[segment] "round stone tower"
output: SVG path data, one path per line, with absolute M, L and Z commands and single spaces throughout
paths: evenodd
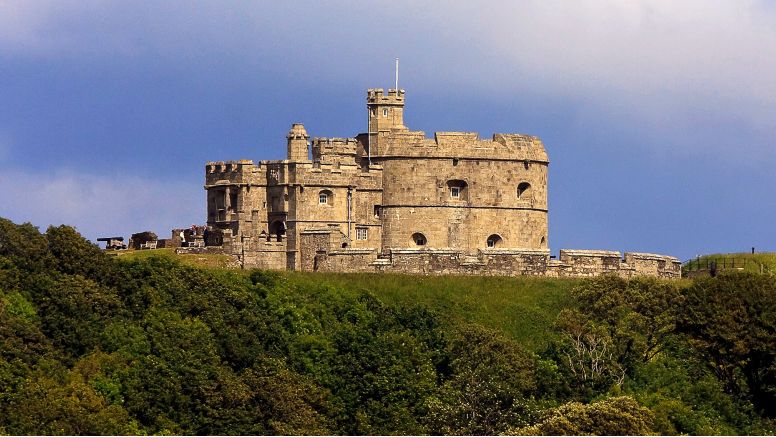
M 290 161 L 309 161 L 308 151 L 309 137 L 302 123 L 294 123 L 291 128 L 287 136 L 287 159 Z

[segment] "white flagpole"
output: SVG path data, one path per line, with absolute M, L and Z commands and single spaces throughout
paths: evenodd
M 398 90 L 399 90 L 398 86 L 399 70 L 399 58 L 396 58 L 395 61 L 395 89 L 398 96 Z

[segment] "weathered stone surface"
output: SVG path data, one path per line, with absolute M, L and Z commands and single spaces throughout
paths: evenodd
M 626 276 L 645 274 L 667 277 L 679 277 L 678 260 L 654 254 L 626 253 L 622 260 L 619 252 L 561 250 L 559 260 L 550 260 L 548 241 L 547 171 L 549 162 L 544 146 L 538 137 L 519 134 L 496 134 L 485 140 L 470 132 L 438 132 L 430 139 L 422 131 L 410 131 L 403 122 L 405 91 L 372 89 L 367 92 L 369 131 L 352 138 L 310 138 L 301 122 L 293 124 L 287 136 L 288 160 L 255 162 L 247 160 L 207 162 L 206 169 L 208 244 L 216 243 L 247 267 L 317 271 L 392 271 L 422 274 L 589 276 L 610 273 Z

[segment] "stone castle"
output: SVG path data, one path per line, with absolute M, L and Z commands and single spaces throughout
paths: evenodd
M 310 138 L 302 124 L 293 124 L 287 136 L 287 160 L 253 162 L 248 160 L 207 162 L 206 166 L 207 214 L 207 247 L 189 250 L 220 251 L 234 256 L 243 267 L 313 271 L 364 272 L 384 271 L 426 274 L 539 275 L 552 276 L 590 276 L 609 272 L 624 276 L 644 274 L 662 277 L 680 277 L 680 264 L 677 258 L 652 254 L 581 250 L 561 250 L 559 259 L 550 256 L 548 245 L 548 155 L 539 137 L 519 134 L 497 134 L 486 140 L 471 132 L 436 132 L 432 140 L 421 131 L 412 131 L 404 125 L 405 90 L 398 89 L 371 89 L 367 91 L 368 131 L 351 138 Z

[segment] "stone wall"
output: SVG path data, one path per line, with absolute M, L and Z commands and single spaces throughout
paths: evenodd
M 501 250 L 497 249 L 481 250 L 475 256 L 451 249 L 392 249 L 378 256 L 377 250 L 357 250 L 327 251 L 322 248 L 316 251 L 315 262 L 303 264 L 303 269 L 308 271 L 373 272 L 386 272 L 427 275 L 462 275 L 517 276 L 525 275 L 557 277 L 588 277 L 610 274 L 626 277 L 643 276 L 653 276 L 672 279 L 681 277 L 681 265 L 677 258 L 661 255 L 626 252 L 623 259 L 617 251 L 561 250 L 559 260 L 551 260 L 548 250 Z M 321 239 L 321 248 L 326 243 Z
M 533 275 L 561 277 L 591 276 L 610 273 L 628 277 L 641 274 L 664 277 L 679 277 L 679 260 L 659 255 L 602 251 L 561 250 L 559 260 L 550 259 L 548 241 L 548 155 L 540 138 L 519 134 L 495 134 L 488 140 L 473 132 L 437 132 L 429 139 L 423 131 L 412 131 L 404 125 L 405 91 L 372 89 L 367 92 L 368 132 L 349 138 L 315 138 L 311 141 L 302 123 L 294 123 L 286 137 L 287 159 L 270 161 L 212 161 L 205 165 L 205 188 L 207 192 L 207 223 L 213 243 L 221 243 L 224 253 L 237 257 L 244 267 L 314 271 L 384 271 L 424 274 Z

